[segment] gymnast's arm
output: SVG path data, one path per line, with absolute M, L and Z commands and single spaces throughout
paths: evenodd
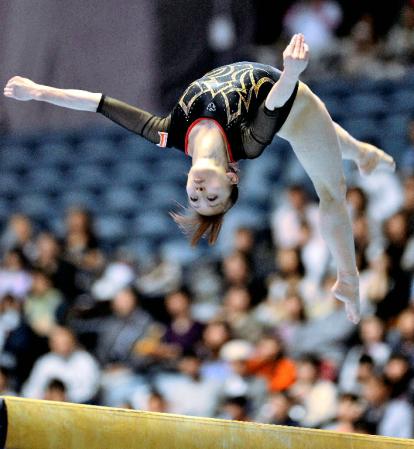
M 295 34 L 286 48 L 283 53 L 284 68 L 279 79 L 274 85 L 266 98 L 265 105 L 268 110 L 272 111 L 276 108 L 280 108 L 286 103 L 293 93 L 300 74 L 304 71 L 308 64 L 309 58 L 309 49 L 307 45 L 304 41 L 304 36 L 301 34 Z
M 9 80 L 4 89 L 4 96 L 22 101 L 36 100 L 45 102 L 71 109 L 101 113 L 116 123 L 139 135 L 157 144 L 159 140 L 158 130 L 168 132 L 170 124 L 170 115 L 164 118 L 158 117 L 140 109 L 101 94 L 81 90 L 69 89 L 61 89 L 38 84 L 26 78 L 15 76 Z
M 299 74 L 306 68 L 309 59 L 308 54 L 308 47 L 304 40 L 304 36 L 300 34 L 295 34 L 286 48 L 283 53 L 284 67 L 279 79 L 273 86 L 268 94 L 264 103 L 259 108 L 255 117 L 250 124 L 242 129 L 242 140 L 245 151 L 249 158 L 258 157 L 263 151 L 266 145 L 270 144 L 275 134 L 284 122 L 291 108 L 296 95 L 295 91 L 298 87 Z
M 160 140 L 159 131 L 168 132 L 170 125 L 171 119 L 170 115 L 166 117 L 162 118 L 118 100 L 103 95 L 96 110 L 97 111 L 116 123 L 133 132 L 142 136 L 153 143 L 158 143 Z

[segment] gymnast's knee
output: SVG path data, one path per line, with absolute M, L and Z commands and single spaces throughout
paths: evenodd
M 344 178 L 334 183 L 336 185 L 315 185 L 316 190 L 320 201 L 323 205 L 328 206 L 334 206 L 345 203 L 346 197 L 346 183 Z

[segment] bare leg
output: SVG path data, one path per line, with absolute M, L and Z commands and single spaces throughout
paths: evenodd
M 352 160 L 356 163 L 361 174 L 366 175 L 371 173 L 378 168 L 383 168 L 391 171 L 395 171 L 395 162 L 393 158 L 382 150 L 368 143 L 362 142 L 353 137 L 338 124 L 334 123 L 335 128 L 338 138 L 342 154 L 342 158 Z
M 299 160 L 310 177 L 314 185 L 320 200 L 320 228 L 337 265 L 337 281 L 333 289 L 335 297 L 344 302 L 349 319 L 355 323 L 359 322 L 359 282 L 355 259 L 355 251 L 351 224 L 345 201 L 346 187 L 343 173 L 340 146 L 334 125 L 324 105 L 310 90 L 306 85 L 300 83 L 298 94 L 289 117 L 278 134 L 289 141 Z

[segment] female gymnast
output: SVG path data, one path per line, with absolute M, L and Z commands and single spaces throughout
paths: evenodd
M 171 214 L 176 222 L 191 234 L 191 243 L 195 245 L 204 234 L 211 245 L 216 241 L 224 215 L 236 202 L 238 194 L 237 160 L 257 158 L 276 134 L 288 140 L 302 165 L 312 180 L 320 201 L 320 228 L 337 265 L 337 281 L 333 288 L 334 296 L 345 303 L 348 319 L 357 324 L 359 320 L 359 282 L 351 224 L 345 201 L 346 186 L 340 158 L 354 160 L 361 173 L 367 174 L 380 166 L 395 170 L 393 158 L 372 145 L 356 140 L 332 120 L 323 103 L 298 77 L 308 65 L 309 50 L 302 34 L 293 35 L 283 54 L 283 71 L 258 63 L 241 62 L 217 68 L 189 85 L 169 115 L 162 118 L 99 93 L 68 89 L 60 89 L 37 84 L 28 79 L 17 76 L 10 79 L 4 89 L 4 96 L 22 101 L 37 100 L 72 109 L 98 112 L 124 127 L 163 147 L 175 147 L 192 157 L 192 166 L 189 172 L 186 189 L 192 214 Z

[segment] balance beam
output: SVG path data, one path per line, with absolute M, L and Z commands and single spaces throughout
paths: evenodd
M 414 448 L 414 440 L 410 440 L 308 429 L 183 416 L 168 414 L 153 413 L 112 408 L 34 400 L 3 396 L 0 407 L 0 448 L 11 449 L 246 449 L 395 449 Z

